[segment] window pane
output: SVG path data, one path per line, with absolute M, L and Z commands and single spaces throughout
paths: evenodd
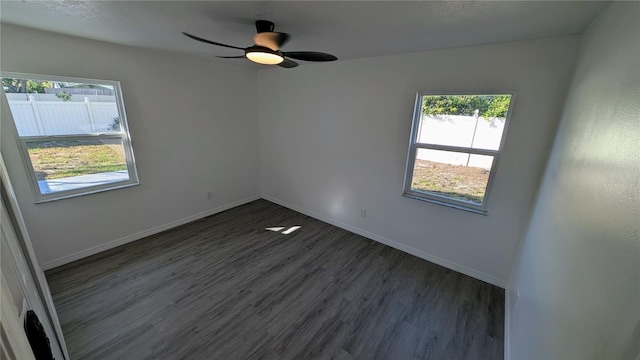
M 122 141 L 121 139 L 88 139 L 70 140 L 30 141 L 26 142 L 29 155 L 41 194 L 46 194 L 50 193 L 118 182 L 129 180 Z
M 493 161 L 493 156 L 427 149 L 417 149 L 411 185 L 411 190 L 428 193 L 457 200 L 465 201 L 480 205 L 484 203 L 484 198 Z
M 495 150 L 499 150 L 507 113 L 510 105 L 511 95 L 453 95 L 433 96 L 422 96 L 422 107 L 417 142 L 422 143 L 473 148 Z
M 69 135 L 109 132 L 120 132 L 120 116 L 113 86 L 104 84 L 64 82 L 33 79 L 20 79 L 3 77 L 2 80 L 6 95 L 19 135 L 24 136 Z

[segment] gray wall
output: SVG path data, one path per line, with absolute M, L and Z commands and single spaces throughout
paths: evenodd
M 639 186 L 640 164 L 640 3 L 614 3 L 595 19 L 584 35 L 578 63 L 553 149 L 530 224 L 514 269 L 513 279 L 509 288 L 507 344 L 512 359 L 636 359 L 640 354 L 640 208 Z
M 32 191 L 15 145 L 14 133 L 7 108 L 2 109 L 2 151 L 40 262 L 45 268 L 60 264 L 245 201 L 259 196 L 258 130 L 256 103 L 256 72 L 235 65 L 213 64 L 207 59 L 98 42 L 3 24 L 1 28 L 1 64 L 4 71 L 116 80 L 121 82 L 140 182 L 139 186 L 35 205 Z M 206 191 L 213 191 L 213 200 L 207 200 Z
M 489 282 L 504 286 L 509 276 L 514 256 L 529 215 L 530 207 L 548 155 L 572 72 L 579 41 L 578 37 L 556 38 L 416 53 L 300 67 L 285 72 L 278 69 L 260 70 L 258 75 L 262 193 L 267 198 L 340 226 Z M 484 216 L 403 197 L 402 188 L 415 95 L 418 91 L 435 92 L 451 92 L 516 91 L 514 111 L 488 207 L 489 215 Z M 362 207 L 367 209 L 367 217 L 360 217 Z

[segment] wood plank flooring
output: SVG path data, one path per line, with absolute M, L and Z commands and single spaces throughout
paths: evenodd
M 470 359 L 503 359 L 504 290 L 266 201 L 259 200 L 175 229 L 134 242 L 49 271 L 47 275 L 72 360 L 85 359 Z M 303 226 L 289 235 L 264 230 L 269 227 Z

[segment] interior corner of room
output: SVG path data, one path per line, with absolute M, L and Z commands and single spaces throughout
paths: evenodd
M 95 96 L 72 91 L 8 96 L 2 90 L 0 141 L 3 169 L 3 295 L 16 300 L 16 307 L 3 307 L 3 316 L 24 318 L 26 307 L 36 308 L 58 358 L 127 358 L 127 335 L 154 344 L 134 350 L 137 358 L 179 358 L 208 349 L 221 358 L 248 358 L 257 354 L 279 358 L 387 358 L 411 350 L 414 357 L 537 359 L 637 359 L 640 354 L 640 52 L 640 3 L 604 2 L 489 2 L 471 14 L 457 3 L 363 2 L 291 4 L 274 2 L 222 3 L 151 2 L 152 16 L 124 28 L 141 31 L 126 36 L 112 28 L 110 21 L 131 21 L 142 9 L 139 4 L 79 2 L 78 14 L 112 14 L 96 23 L 97 31 L 84 35 L 55 21 L 70 16 L 28 3 L 2 4 L 0 68 L 4 76 L 41 76 L 43 81 L 104 81 Z M 84 193 L 55 176 L 35 174 L 30 151 L 34 142 L 54 142 L 57 135 L 79 142 L 77 133 L 47 133 L 41 128 L 23 134 L 13 121 L 19 105 L 40 116 L 37 103 L 80 108 L 92 129 L 81 135 L 124 146 L 121 163 L 107 171 L 128 180 L 110 189 L 102 182 Z M 381 33 L 380 44 L 349 26 L 348 13 L 388 14 L 389 35 Z M 125 326 L 127 332 L 112 337 L 96 332 L 95 318 L 113 326 L 148 305 L 158 312 L 141 314 Z M 468 168 L 475 158 L 480 191 L 463 184 L 453 196 L 446 185 L 460 181 L 453 169 Z M 440 104 L 459 95 L 477 102 L 466 112 L 437 114 Z M 447 179 L 416 181 L 419 167 L 447 171 Z M 469 132 L 470 145 L 443 141 L 448 128 Z M 191 28 L 181 19 L 168 28 L 159 22 L 172 14 L 198 14 Z M 198 300 L 212 303 L 199 320 L 181 316 L 178 308 L 199 310 Z M 436 23 L 423 26 L 441 38 L 420 40 L 418 12 Z M 185 26 L 162 40 L 143 27 L 162 29 Z M 24 19 L 18 11 L 50 17 L 50 23 L 36 24 Z M 485 106 L 502 96 L 510 99 L 498 114 Z M 253 23 L 255 13 L 274 15 L 274 23 Z M 64 196 L 47 195 L 42 186 L 56 183 Z M 118 302 L 94 300 L 111 290 L 118 291 Z M 501 26 L 491 23 L 501 14 L 522 20 L 520 28 L 508 17 Z M 210 342 L 186 335 L 213 331 Z M 3 330 L 16 332 L 20 324 L 3 321 Z M 524 21 L 527 10 L 545 24 Z M 213 324 L 229 329 L 229 339 L 219 334 Z M 25 345 L 15 337 L 14 359 Z M 251 63 L 252 52 L 262 54 L 262 64 Z M 162 345 L 153 338 L 169 334 L 173 338 Z M 436 19 L 426 11 L 451 15 L 450 19 Z M 95 126 L 100 110 L 104 115 L 104 129 Z M 546 5 L 558 12 L 543 20 Z M 443 102 L 426 109 L 429 96 Z M 379 30 L 378 25 L 362 23 L 363 29 Z M 225 13 L 238 15 L 231 20 L 219 17 Z M 477 133 L 490 145 L 477 144 Z M 404 32 L 407 38 L 385 39 Z M 506 36 L 510 28 L 519 38 Z M 30 295 L 14 295 L 21 288 Z

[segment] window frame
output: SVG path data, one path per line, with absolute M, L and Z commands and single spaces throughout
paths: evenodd
M 514 91 L 492 91 L 480 92 L 473 91 L 469 92 L 418 92 L 416 96 L 409 142 L 403 187 L 403 196 L 414 199 L 437 204 L 488 216 L 488 205 L 492 188 L 497 171 L 500 158 L 502 154 L 514 105 L 516 94 Z M 478 149 L 475 148 L 433 144 L 417 142 L 422 116 L 422 98 L 425 96 L 451 96 L 453 95 L 510 95 L 511 97 L 498 150 Z M 485 155 L 492 156 L 493 160 L 482 204 L 476 204 L 469 201 L 459 200 L 449 197 L 433 193 L 411 190 L 416 157 L 418 149 L 423 149 L 447 151 L 459 153 L 465 153 L 473 155 Z
M 19 135 L 11 109 L 8 109 L 12 122 L 14 136 L 17 142 L 21 159 L 33 191 L 36 204 L 118 189 L 139 185 L 139 180 L 135 160 L 122 93 L 121 86 L 119 81 L 53 75 L 0 71 L 0 78 L 12 78 L 67 82 L 102 84 L 113 86 L 115 98 L 120 120 L 120 132 L 100 132 L 80 134 L 54 135 L 24 136 Z M 122 143 L 127 170 L 128 180 L 118 181 L 97 185 L 93 185 L 75 189 L 59 191 L 43 194 L 41 192 L 32 162 L 28 152 L 27 142 L 40 141 L 71 140 L 85 140 L 87 139 L 119 139 Z M 5 98 L 8 106 L 8 99 L 5 94 Z M 6 94 L 3 89 L 2 93 Z

